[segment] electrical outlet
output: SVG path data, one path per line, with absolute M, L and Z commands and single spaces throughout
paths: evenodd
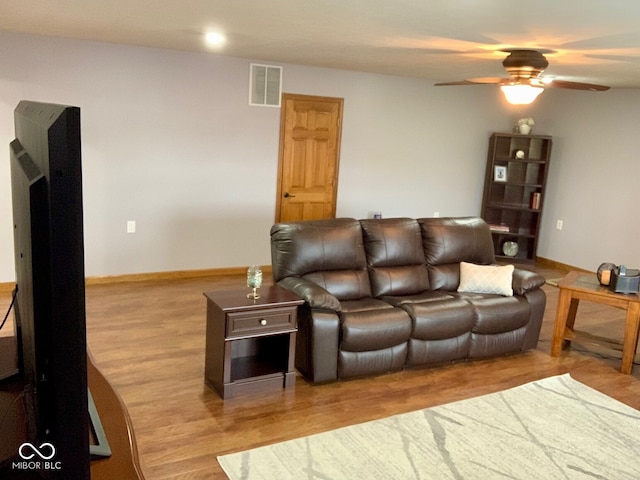
M 563 220 L 557 220 L 556 225 L 556 229 L 558 230 L 562 230 L 563 228 Z
M 131 221 L 127 221 L 127 233 L 135 233 L 136 231 L 136 221 L 130 220 Z
M 440 212 L 437 212 L 437 211 L 433 213 L 433 217 L 436 218 L 438 218 L 440 216 Z

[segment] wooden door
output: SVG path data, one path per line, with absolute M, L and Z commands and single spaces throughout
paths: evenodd
M 337 98 L 283 94 L 281 113 L 279 165 L 276 210 L 276 222 L 322 219 L 335 217 L 343 99 Z

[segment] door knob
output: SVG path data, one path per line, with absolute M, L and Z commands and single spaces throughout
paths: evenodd
M 296 196 L 289 193 L 290 192 L 285 192 L 284 194 L 284 198 L 293 198 Z

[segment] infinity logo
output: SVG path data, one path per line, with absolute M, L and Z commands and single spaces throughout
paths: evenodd
M 33 458 L 37 455 L 44 460 L 50 460 L 55 456 L 56 452 L 55 447 L 50 443 L 43 443 L 38 447 L 28 442 L 26 442 L 20 445 L 18 452 L 21 458 L 25 460 L 29 460 Z

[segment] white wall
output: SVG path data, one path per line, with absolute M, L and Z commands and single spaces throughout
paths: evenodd
M 640 226 L 638 211 L 640 168 L 640 90 L 613 90 L 601 93 L 550 90 L 544 93 L 537 118 L 554 138 L 550 174 L 538 255 L 590 270 L 594 270 L 605 261 L 640 269 Z M 556 230 L 557 219 L 563 220 L 563 230 Z
M 0 33 L 0 146 L 0 200 L 0 283 L 14 280 L 8 145 L 13 136 L 13 110 L 21 99 L 78 105 L 81 109 L 82 125 L 86 274 L 90 276 L 228 267 L 270 262 L 268 232 L 274 219 L 278 146 L 279 109 L 247 106 L 249 59 Z M 640 259 L 613 257 L 623 251 L 618 245 L 606 247 L 584 228 L 585 204 L 565 194 L 568 182 L 593 187 L 608 171 L 589 173 L 579 179 L 567 165 L 581 166 L 598 151 L 616 159 L 623 171 L 634 152 L 631 145 L 637 130 L 638 92 L 619 92 L 612 95 L 566 92 L 545 92 L 533 109 L 506 107 L 497 89 L 490 87 L 433 87 L 430 81 L 284 64 L 284 92 L 341 97 L 345 99 L 337 215 L 364 218 L 374 211 L 382 211 L 384 216 L 474 215 L 479 214 L 488 137 L 492 131 L 509 131 L 517 117 L 535 115 L 538 133 L 557 134 L 552 174 L 539 255 L 586 268 L 593 268 L 593 243 L 605 249 L 595 257 L 640 266 Z M 559 241 L 548 225 L 560 214 L 566 223 Z M 624 190 L 629 200 L 635 178 L 624 174 Z M 126 220 L 137 220 L 137 234 L 126 234 Z M 623 213 L 614 210 L 608 225 L 622 223 Z M 580 125 L 593 125 L 595 116 L 598 126 L 581 134 Z M 605 209 L 596 203 L 600 217 Z M 570 122 L 579 115 L 578 127 Z M 623 117 L 628 123 L 613 124 Z M 586 188 L 586 198 L 595 198 Z
M 4 64 L 0 74 L 0 143 L 6 146 L 12 137 L 13 109 L 21 98 L 81 106 L 83 155 L 86 272 L 88 276 L 240 266 L 270 262 L 268 231 L 274 219 L 278 145 L 279 109 L 247 106 L 249 60 L 211 55 L 26 36 L 1 33 L 0 51 Z M 429 215 L 437 209 L 442 215 L 478 214 L 486 137 L 491 130 L 504 127 L 506 120 L 493 106 L 492 94 L 483 98 L 475 92 L 435 89 L 422 80 L 284 65 L 284 88 L 286 92 L 345 97 L 345 102 L 337 215 L 366 217 L 371 210 L 381 210 L 386 215 Z M 8 160 L 8 147 L 1 153 L 2 225 L 0 232 L 0 281 L 12 281 L 13 271 Z M 137 220 L 137 234 L 126 234 L 126 220 Z

